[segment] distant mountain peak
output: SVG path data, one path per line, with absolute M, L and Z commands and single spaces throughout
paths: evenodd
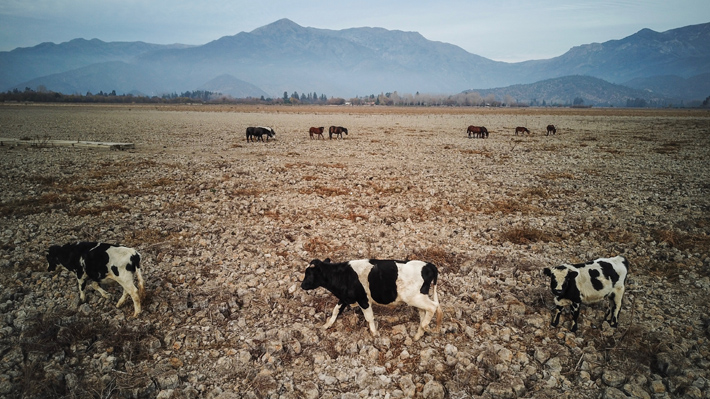
M 303 27 L 294 22 L 287 18 L 283 18 L 272 23 L 255 29 L 250 32 L 252 34 L 258 35 L 267 33 L 271 34 L 276 33 L 282 34 L 283 33 L 294 32 L 303 29 Z

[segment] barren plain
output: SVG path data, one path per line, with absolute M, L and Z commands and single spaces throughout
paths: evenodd
M 524 109 L 333 107 L 28 105 L 0 105 L 0 137 L 27 139 L 33 146 L 0 145 L 0 396 L 11 398 L 523 398 L 710 398 L 710 167 L 710 112 L 693 110 Z M 444 312 L 443 326 L 413 343 L 419 314 L 411 307 L 374 307 L 380 337 L 372 338 L 359 308 L 348 309 L 327 332 L 320 329 L 337 300 L 324 290 L 302 291 L 299 282 L 311 258 L 341 260 L 365 258 L 422 259 L 439 266 L 439 296 Z M 112 242 L 134 247 L 142 254 L 147 291 L 142 314 L 134 319 L 130 302 L 117 310 L 120 287 L 107 283 L 110 301 L 89 288 L 86 303 L 80 303 L 75 279 L 67 271 L 47 273 L 45 255 L 48 246 L 79 240 Z M 541 268 L 621 254 L 632 263 L 618 329 L 603 323 L 604 303 L 582 307 L 579 331 L 569 333 L 570 313 L 564 313 L 560 327 L 549 327 L 553 300 Z M 47 139 L 134 142 L 137 148 L 128 151 L 48 146 Z M 344 140 L 309 140 L 309 126 L 347 126 Z M 273 126 L 277 137 L 267 142 L 245 142 L 246 126 Z M 483 125 L 491 132 L 489 139 L 468 139 L 467 125 Z M 532 135 L 514 136 L 515 126 L 528 126 Z M 557 135 L 545 136 L 548 123 L 557 126 Z

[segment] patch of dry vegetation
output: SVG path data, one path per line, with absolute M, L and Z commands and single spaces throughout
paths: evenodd
M 60 353 L 71 357 L 78 351 L 85 351 L 95 354 L 95 358 L 103 354 L 114 356 L 122 364 L 116 364 L 115 370 L 124 369 L 123 361 L 138 362 L 151 358 L 150 351 L 140 342 L 152 336 L 152 328 L 143 328 L 135 330 L 127 326 L 117 328 L 100 319 L 84 317 L 72 311 L 61 308 L 47 314 L 36 313 L 26 321 L 28 327 L 23 331 L 19 342 L 23 352 L 32 360 L 25 362 L 21 379 L 19 397 L 64 398 L 69 391 L 67 387 L 67 380 L 57 376 L 72 373 L 79 384 L 71 390 L 73 397 L 111 397 L 111 392 L 128 388 L 135 378 L 116 379 L 121 373 L 116 372 L 111 380 L 97 379 L 92 373 L 91 367 L 73 367 L 69 369 L 57 369 L 47 368 L 45 360 Z
M 523 203 L 512 199 L 507 200 L 499 200 L 491 201 L 490 203 L 483 206 L 483 214 L 493 214 L 502 213 L 503 215 L 516 214 L 518 213 L 523 214 L 534 214 L 543 212 L 541 208 Z
M 555 234 L 550 233 L 534 228 L 527 226 L 523 226 L 519 227 L 513 227 L 503 231 L 501 234 L 501 239 L 513 243 L 513 244 L 524 245 L 540 242 L 546 242 L 558 241 L 559 237 Z
M 53 210 L 58 210 L 67 209 L 72 201 L 71 197 L 62 196 L 56 193 L 45 193 L 38 197 L 13 200 L 6 203 L 0 204 L 0 216 L 14 216 L 19 217 L 36 214 L 49 213 Z
M 409 259 L 413 259 L 424 260 L 433 263 L 443 271 L 447 273 L 458 273 L 462 264 L 466 263 L 468 259 L 465 255 L 451 251 L 448 251 L 440 247 L 429 247 L 422 250 L 417 250 L 407 257 Z
M 671 142 L 666 142 L 659 146 L 654 149 L 655 152 L 661 154 L 676 154 L 680 151 L 681 145 L 681 143 L 677 141 L 669 141 Z
M 665 243 L 672 247 L 682 250 L 693 250 L 693 251 L 706 253 L 710 252 L 710 237 L 706 234 L 694 234 L 681 232 L 670 229 L 657 229 L 652 231 L 652 236 L 656 242 Z

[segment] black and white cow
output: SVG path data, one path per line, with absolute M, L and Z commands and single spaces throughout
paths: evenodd
M 266 135 L 266 141 L 270 137 L 275 138 L 276 133 L 274 129 L 269 127 L 248 127 L 246 130 L 246 137 L 247 141 L 255 141 L 255 137 L 260 141 L 264 141 L 263 136 Z
M 578 326 L 577 321 L 581 304 L 589 304 L 599 302 L 605 298 L 609 298 L 609 305 L 604 319 L 609 321 L 610 326 L 617 327 L 619 314 L 625 289 L 624 285 L 628 273 L 629 263 L 622 255 L 611 258 L 601 258 L 584 263 L 576 264 L 565 264 L 550 268 L 543 268 L 543 273 L 551 278 L 550 286 L 555 299 L 556 308 L 552 317 L 551 326 L 558 326 L 561 312 L 565 306 L 571 306 L 573 314 L 573 319 L 570 331 L 575 332 Z
M 331 264 L 329 259 L 322 261 L 316 259 L 310 262 L 301 286 L 305 291 L 323 287 L 333 294 L 340 300 L 333 310 L 332 315 L 322 328 L 327 329 L 334 323 L 338 315 L 343 312 L 346 306 L 357 303 L 362 310 L 373 336 L 378 336 L 371 304 L 393 305 L 403 302 L 419 309 L 420 325 L 414 339 L 419 340 L 427 329 L 429 324 L 435 313 L 437 317 L 437 330 L 441 327 L 442 314 L 436 290 L 438 271 L 434 264 L 416 260 L 406 261 L 365 259 Z M 433 301 L 428 295 L 431 287 L 433 291 Z
M 123 294 L 115 306 L 121 307 L 129 294 L 134 302 L 134 317 L 141 313 L 141 299 L 144 295 L 145 286 L 140 269 L 141 256 L 137 251 L 131 248 L 109 244 L 93 242 L 78 242 L 61 246 L 57 245 L 51 246 L 46 257 L 49 264 L 48 271 L 54 271 L 59 264 L 77 276 L 81 301 L 86 300 L 84 291 L 88 283 L 105 298 L 109 297 L 107 292 L 97 284 L 108 279 L 115 280 L 123 287 Z M 134 286 L 133 279 L 134 274 L 138 281 L 138 289 Z

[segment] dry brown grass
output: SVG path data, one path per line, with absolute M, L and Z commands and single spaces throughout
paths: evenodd
M 464 149 L 466 150 L 461 150 L 461 153 L 469 155 L 480 155 L 486 158 L 491 158 L 493 155 L 493 153 L 487 150 L 482 150 Z
M 527 226 L 523 226 L 521 227 L 514 227 L 504 231 L 501 234 L 501 238 L 505 241 L 520 245 L 524 245 L 539 242 L 547 242 L 556 241 L 559 239 L 556 235 L 534 228 Z
M 70 197 L 62 196 L 56 193 L 45 193 L 38 197 L 23 199 L 12 200 L 4 204 L 0 204 L 0 216 L 25 216 L 34 214 L 47 213 L 59 209 L 66 209 L 69 205 L 71 201 Z
M 169 244 L 172 249 L 181 249 L 195 245 L 192 241 L 183 237 L 180 233 L 148 228 L 149 229 L 132 230 L 126 235 L 123 241 L 124 245 L 136 247 L 146 247 L 157 246 L 161 244 Z
M 264 191 L 265 190 L 254 188 L 237 188 L 229 190 L 229 194 L 233 197 L 244 197 L 257 196 L 263 193 Z
M 495 214 L 499 212 L 505 215 L 518 213 L 525 214 L 541 213 L 542 209 L 531 205 L 525 204 L 515 200 L 510 199 L 508 200 L 498 200 L 490 202 L 483 207 L 483 214 Z
M 315 185 L 314 187 L 302 188 L 298 190 L 299 193 L 305 195 L 316 194 L 325 197 L 345 195 L 349 195 L 349 190 L 342 188 L 328 187 L 321 185 Z
M 546 199 L 550 197 L 548 190 L 542 187 L 533 187 L 531 188 L 526 189 L 518 196 L 521 198 L 528 198 L 535 197 L 539 198 Z
M 706 252 L 710 251 L 710 237 L 705 234 L 690 234 L 668 229 L 658 229 L 651 232 L 654 240 L 660 243 L 666 243 L 672 247 L 682 250 L 692 250 L 702 252 Z
M 676 154 L 680 151 L 681 145 L 681 143 L 677 141 L 672 141 L 664 143 L 660 146 L 655 148 L 654 152 L 661 154 Z
M 567 179 L 572 180 L 576 178 L 572 173 L 562 172 L 550 172 L 539 175 L 539 178 L 546 180 L 554 180 Z
M 38 313 L 26 320 L 27 327 L 22 333 L 19 342 L 23 352 L 27 354 L 32 353 L 34 359 L 46 359 L 57 353 L 72 353 L 76 347 L 84 347 L 87 352 L 97 355 L 108 353 L 116 357 L 120 368 L 126 361 L 137 362 L 149 359 L 150 355 L 139 342 L 155 332 L 152 327 L 135 330 L 127 326 L 123 326 L 117 329 L 101 319 L 83 317 L 67 309 L 56 309 L 50 313 L 44 314 Z M 64 398 L 67 392 L 64 379 L 55 378 L 56 373 L 65 374 L 72 372 L 79 379 L 79 384 L 72 397 L 111 397 L 108 392 L 128 388 L 115 380 L 106 383 L 91 373 L 95 370 L 74 367 L 70 369 L 45 369 L 43 361 L 38 360 L 32 361 L 27 360 L 24 364 L 17 397 L 38 398 Z
M 336 246 L 333 244 L 322 238 L 317 236 L 318 237 L 311 237 L 307 242 L 303 244 L 303 248 L 312 256 L 319 257 L 327 257 L 332 256 L 335 258 L 337 252 L 343 250 L 343 246 Z
M 97 207 L 81 208 L 68 211 L 66 215 L 73 216 L 77 216 L 100 215 L 106 212 L 129 212 L 130 210 L 124 206 L 118 203 L 110 203 Z
M 368 216 L 362 213 L 358 213 L 351 211 L 350 210 L 347 214 L 343 215 L 342 216 L 343 219 L 348 220 L 352 222 L 355 222 L 359 220 L 367 220 Z
M 435 264 L 442 272 L 451 273 L 457 273 L 463 263 L 465 263 L 468 259 L 467 257 L 461 254 L 450 251 L 447 251 L 440 247 L 429 247 L 429 248 L 414 251 L 411 255 L 406 258 L 411 259 L 416 259 Z

